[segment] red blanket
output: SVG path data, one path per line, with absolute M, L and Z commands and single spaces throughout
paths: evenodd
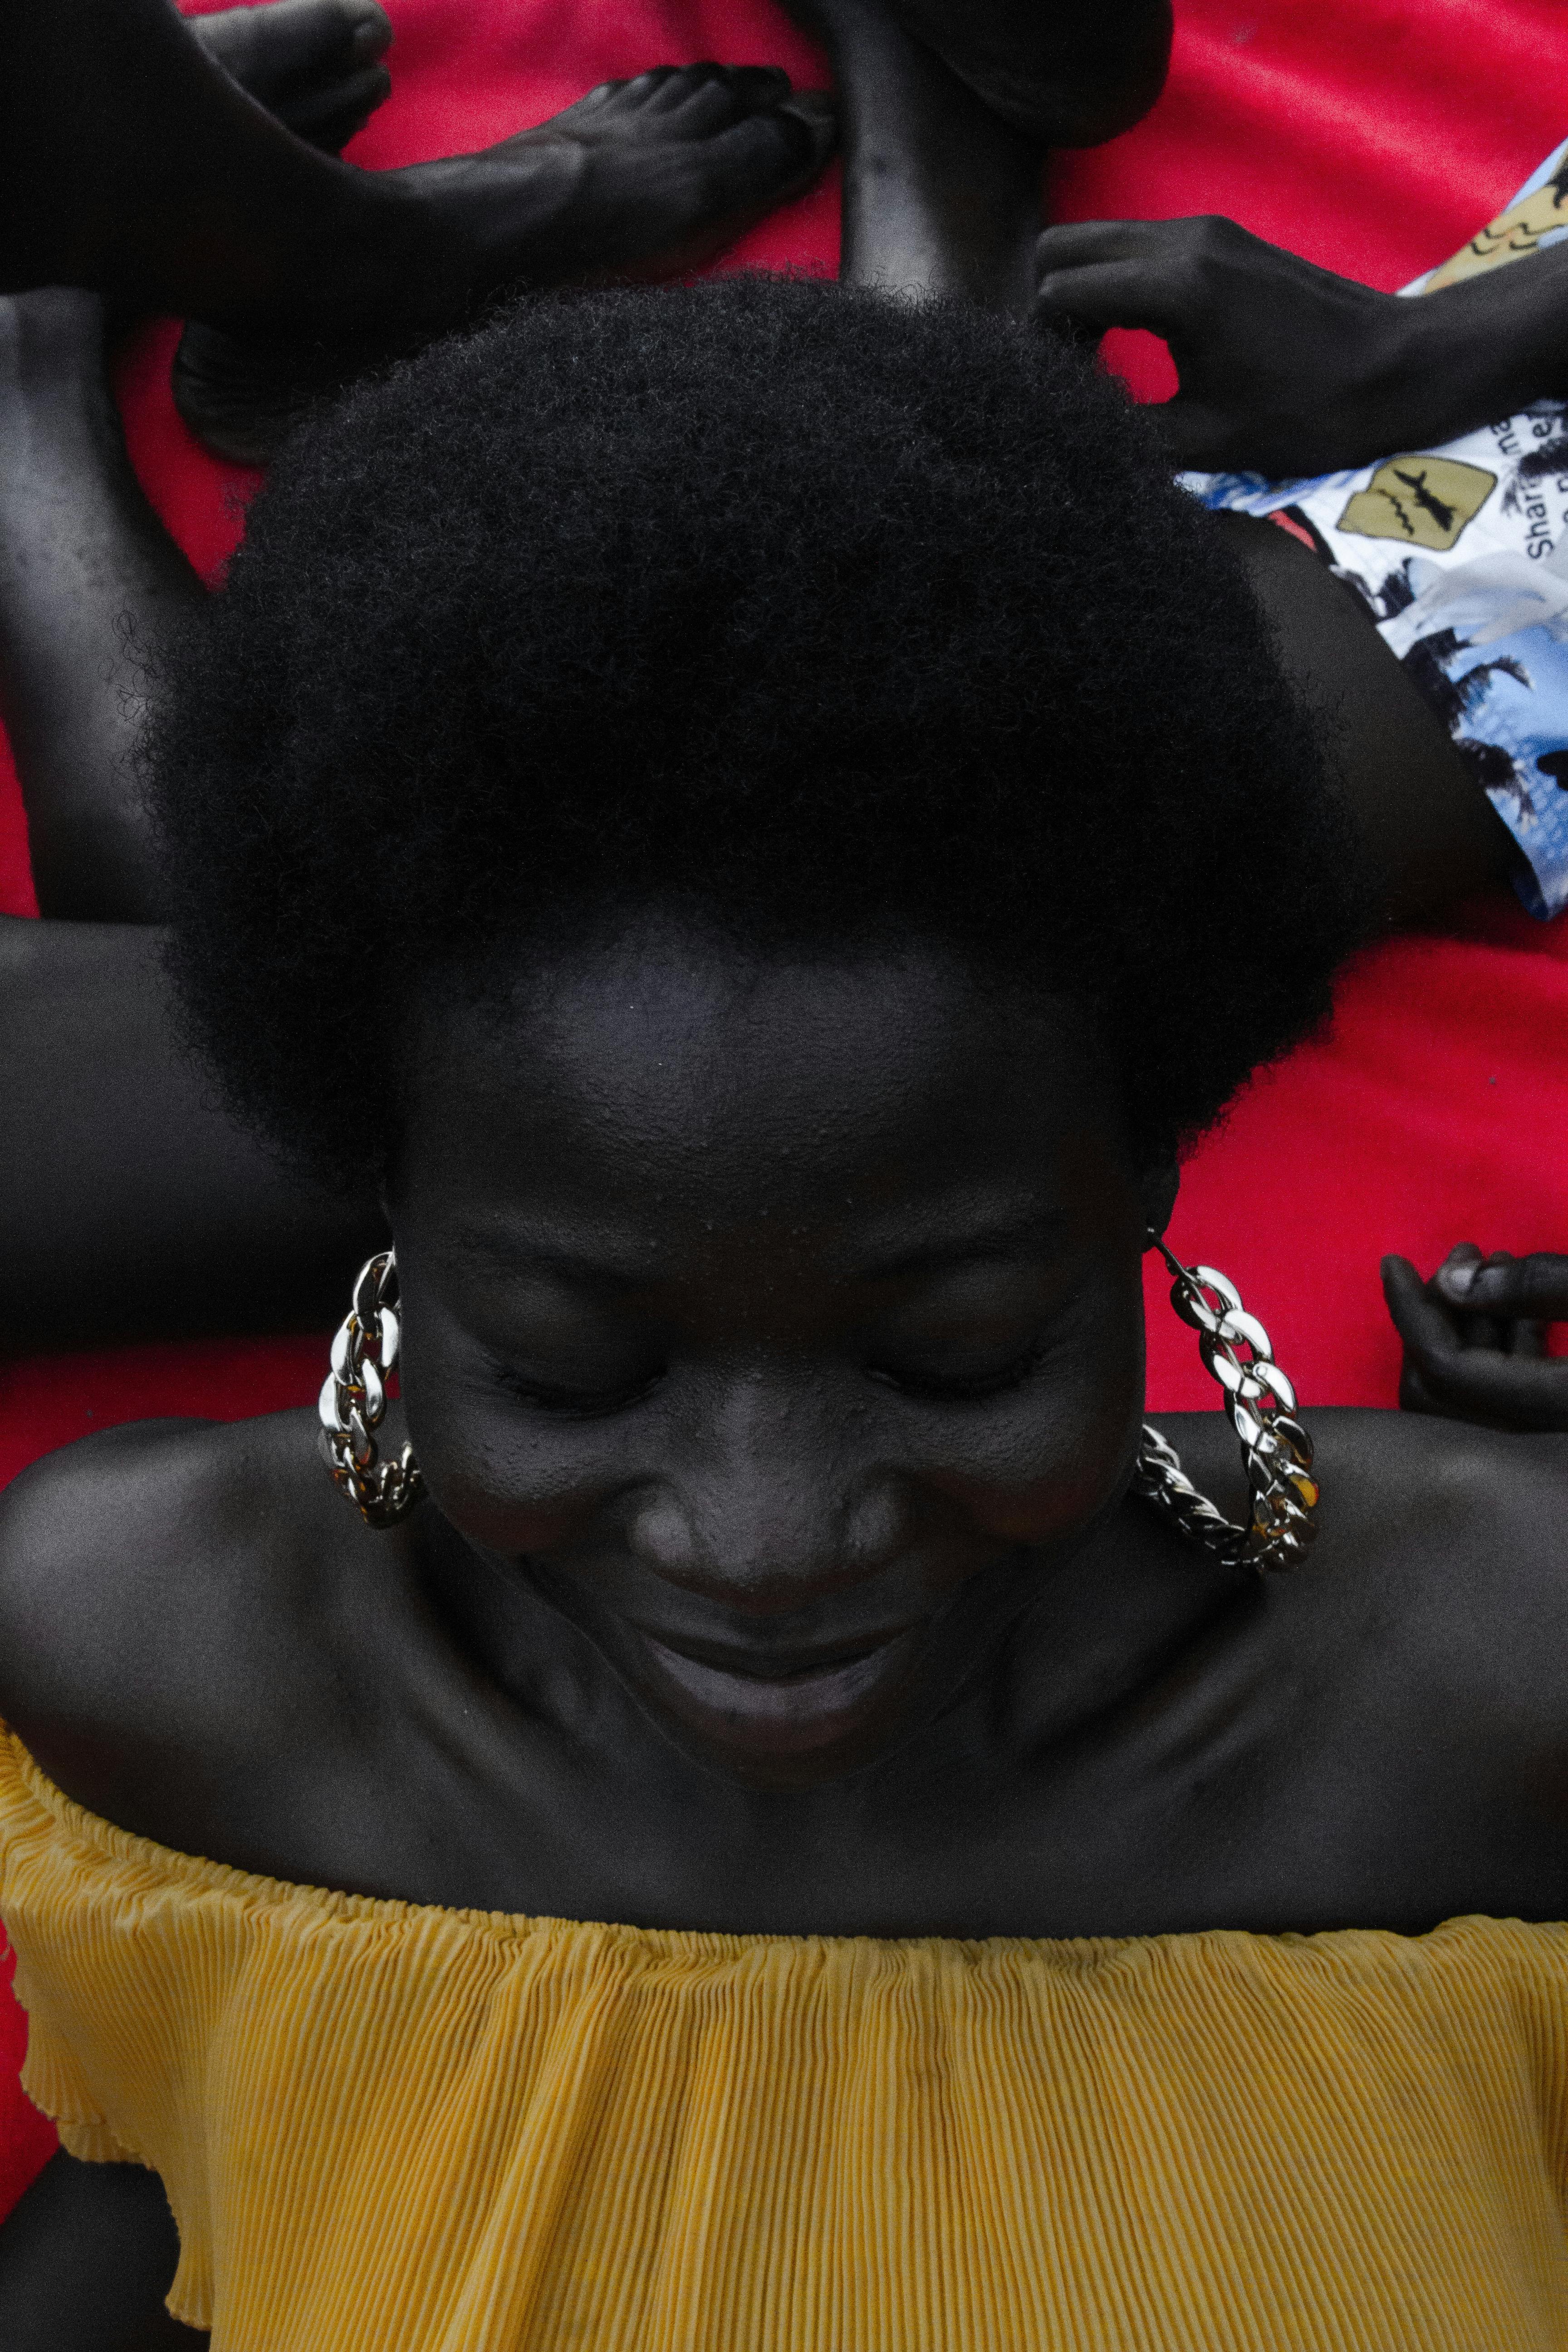
M 1393 1403 L 1398 1356 L 1376 1284 L 1379 1254 L 1398 1248 L 1426 1267 L 1461 1237 L 1492 1249 L 1568 1244 L 1568 925 L 1540 930 L 1500 893 L 1478 903 L 1446 936 L 1408 940 L 1373 955 L 1343 982 L 1334 1031 L 1259 1082 L 1190 1165 L 1171 1236 L 1178 1253 L 1222 1265 L 1265 1322 L 1305 1402 Z M 1052 170 L 1052 214 L 1062 218 L 1223 212 L 1319 262 L 1390 289 L 1444 257 L 1500 205 L 1568 128 L 1556 61 L 1568 66 L 1568 17 L 1551 0 L 1182 0 L 1170 86 L 1149 121 L 1100 152 L 1060 158 Z M 826 79 L 820 57 L 773 0 L 388 0 L 398 31 L 392 99 L 353 151 L 367 165 L 392 165 L 477 145 L 552 112 L 594 83 L 662 60 L 780 61 L 807 83 Z M 158 1346 L 16 1365 L 0 1373 L 0 1478 L 87 1430 L 152 1413 L 251 1413 L 312 1398 L 325 1348 L 315 1336 L 244 1346 Z M 172 329 L 153 326 L 124 358 L 121 389 L 133 457 L 163 515 L 201 567 L 216 569 L 236 541 L 251 478 L 205 457 L 174 418 L 166 386 Z M 53 2138 L 14 2086 L 23 2023 L 0 1990 L 0 2212 L 42 2161 Z M 837 186 L 832 181 L 753 232 L 730 258 L 763 266 L 837 262 Z M 1213 1402 L 1191 1343 L 1151 1281 L 1151 1400 L 1170 1409 Z M 8 774 L 0 775 L 0 908 L 32 912 L 21 809 Z M 1164 349 L 1144 335 L 1114 336 L 1110 355 L 1146 396 L 1172 383 Z M 1234 937 L 1237 987 L 1246 987 L 1248 937 L 1269 919 L 1268 906 L 1215 911 Z

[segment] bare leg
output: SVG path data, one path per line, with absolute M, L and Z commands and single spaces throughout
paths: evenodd
M 142 667 L 169 630 L 199 607 L 204 590 L 149 507 L 128 461 L 103 371 L 101 307 L 93 295 L 59 289 L 0 301 L 0 710 L 11 736 L 26 808 L 36 886 L 44 915 L 142 923 L 159 920 L 163 905 L 131 760 L 140 730 Z
M 845 166 L 841 280 L 904 294 L 955 296 L 1025 316 L 1030 307 L 1033 245 L 1038 232 L 1043 151 L 1037 142 L 1004 123 L 928 48 L 907 34 L 879 0 L 813 0 L 796 11 L 830 42 L 842 110 Z
M 482 153 L 384 173 L 365 173 L 325 157 L 284 130 L 226 74 L 166 0 L 7 0 L 0 16 L 0 290 L 71 283 L 104 292 L 123 307 L 175 311 L 221 324 L 307 334 L 436 333 L 468 316 L 475 303 L 510 283 L 549 284 L 673 252 L 692 236 L 740 223 L 807 183 L 829 152 L 829 126 L 781 100 L 776 75 L 721 77 L 701 105 L 622 104 L 612 137 L 583 136 L 583 124 L 501 142 Z
M 1041 168 L 1049 145 L 1094 143 L 1140 118 L 1163 87 L 1171 36 L 1168 0 L 1108 0 L 1098 9 L 1054 0 L 795 0 L 795 12 L 830 42 L 844 110 L 845 180 L 842 278 L 910 295 L 955 295 L 1024 316 L 1030 309 L 1031 243 L 1038 232 Z
M 1242 563 L 1269 624 L 1283 667 L 1336 769 L 1363 838 L 1388 928 L 1421 919 L 1511 871 L 1518 855 L 1507 828 L 1468 772 L 1448 734 L 1357 600 L 1309 550 L 1279 527 L 1237 514 L 1219 513 L 1212 519 Z

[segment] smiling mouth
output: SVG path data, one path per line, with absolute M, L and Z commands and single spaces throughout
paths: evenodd
M 800 1756 L 838 1744 L 862 1727 L 908 1674 L 924 1631 L 918 1623 L 871 1643 L 816 1662 L 795 1659 L 765 1665 L 756 1658 L 733 1655 L 721 1664 L 672 1648 L 645 1631 L 639 1634 L 662 1700 L 687 1723 L 721 1745 L 757 1755 Z

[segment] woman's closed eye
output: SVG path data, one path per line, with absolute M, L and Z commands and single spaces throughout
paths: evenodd
M 626 1411 L 650 1394 L 663 1376 L 663 1364 L 646 1364 L 624 1369 L 605 1367 L 602 1373 L 585 1368 L 576 1377 L 546 1377 L 542 1372 L 498 1362 L 492 1368 L 497 1384 L 510 1396 L 538 1410 L 565 1417 L 594 1418 Z
M 977 1404 L 987 1397 L 1001 1397 L 1013 1388 L 1021 1388 L 1047 1356 L 1047 1345 L 1036 1344 L 986 1371 L 939 1371 L 923 1364 L 868 1364 L 869 1376 L 900 1391 L 905 1397 L 921 1397 L 931 1404 Z
M 1048 1352 L 1048 1341 L 1036 1340 L 997 1362 L 887 1361 L 867 1366 L 870 1378 L 922 1401 L 963 1402 L 983 1401 L 1020 1387 L 1037 1370 Z
M 1037 1315 L 1026 1317 L 1014 1313 L 981 1314 L 951 1319 L 920 1318 L 919 1324 L 869 1341 L 865 1349 L 866 1370 L 871 1378 L 914 1398 L 935 1402 L 981 1401 L 1022 1386 L 1050 1355 L 1058 1335 Z
M 1033 1275 L 981 1262 L 942 1276 L 931 1287 L 862 1335 L 863 1359 L 868 1376 L 915 1399 L 935 1402 L 980 1402 L 1020 1387 L 1039 1369 L 1060 1337 L 1062 1302 Z

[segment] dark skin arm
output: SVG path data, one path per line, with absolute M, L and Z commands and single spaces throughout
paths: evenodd
M 1568 1432 L 1568 1361 L 1546 1356 L 1546 1331 L 1551 1323 L 1568 1320 L 1568 1255 L 1537 1252 L 1520 1258 L 1500 1252 L 1486 1258 L 1474 1244 L 1460 1244 L 1425 1284 L 1409 1260 L 1394 1255 L 1384 1260 L 1383 1279 L 1389 1310 L 1405 1346 L 1399 1402 L 1406 1410 L 1525 1433 Z
M 184 1042 L 162 961 L 163 934 L 151 927 L 0 919 L 0 1352 L 49 1349 L 122 1339 L 327 1327 L 340 1317 L 355 1270 L 384 1228 L 371 1187 L 324 1189 L 279 1161 L 213 1100 L 208 1078 Z
M 1398 450 L 1427 448 L 1568 389 L 1568 245 L 1559 245 L 1410 300 L 1325 271 L 1217 216 L 1169 221 L 1081 223 L 1047 229 L 1037 246 L 1037 317 L 1045 326 L 1096 335 L 1113 326 L 1147 328 L 1167 340 L 1179 375 L 1178 395 L 1152 411 L 1174 465 L 1186 469 L 1255 469 L 1278 479 L 1358 466 Z
M 50 2160 L 0 2229 L 0 2352 L 198 2352 L 210 2336 L 176 2322 L 163 2302 L 179 2258 L 178 2236 L 160 2179 L 139 2164 L 82 2164 L 62 2151 Z

